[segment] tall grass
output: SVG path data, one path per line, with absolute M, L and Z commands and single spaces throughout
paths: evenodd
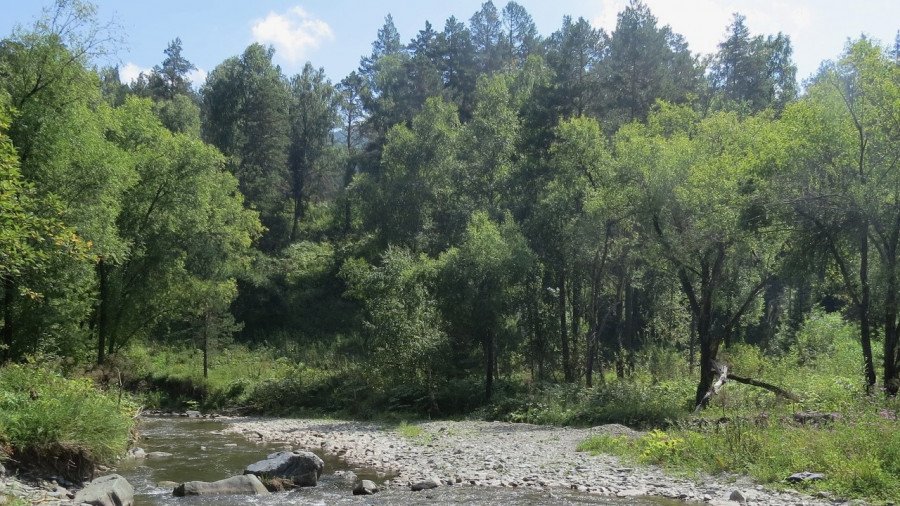
M 62 458 L 68 455 L 76 455 L 83 462 L 75 467 L 82 467 L 114 460 L 125 452 L 133 426 L 136 407 L 127 396 L 99 391 L 88 378 L 68 379 L 48 368 L 36 365 L 8 365 L 0 369 L 0 443 L 9 450 L 9 457 L 21 465 L 40 462 L 24 462 L 23 459 L 33 460 Z
M 709 408 L 695 418 L 686 418 L 662 431 L 657 429 L 635 440 L 602 435 L 591 438 L 581 445 L 581 450 L 622 455 L 636 463 L 655 464 L 684 474 L 729 472 L 749 475 L 764 483 L 787 487 L 785 478 L 796 472 L 807 471 L 825 473 L 825 480 L 802 485 L 805 489 L 826 491 L 848 498 L 861 498 L 874 501 L 895 501 L 900 499 L 900 400 L 885 398 L 880 392 L 867 397 L 863 381 L 861 353 L 854 329 L 837 315 L 814 312 L 780 356 L 766 356 L 755 346 L 734 345 L 721 355 L 738 374 L 764 380 L 784 387 L 800 396 L 800 402 L 788 402 L 765 390 L 740 384 L 728 383 Z M 798 423 L 792 415 L 804 410 L 836 414 L 836 421 L 815 425 Z

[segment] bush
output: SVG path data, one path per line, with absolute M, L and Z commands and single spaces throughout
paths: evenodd
M 487 418 L 500 419 L 508 421 L 542 424 L 592 426 L 601 424 L 618 423 L 636 428 L 665 427 L 689 414 L 687 408 L 693 393 L 693 381 L 667 381 L 653 385 L 623 380 L 600 385 L 592 389 L 587 389 L 574 385 L 548 385 L 529 393 L 523 393 L 500 399 L 486 409 L 483 415 Z
M 840 343 L 852 342 L 855 338 L 856 330 L 853 325 L 843 319 L 839 313 L 829 313 L 817 308 L 812 311 L 796 334 L 796 343 L 793 348 L 796 352 L 800 365 L 812 364 L 821 358 L 826 357 L 834 352 L 836 346 Z
M 11 449 L 11 458 L 19 463 L 40 466 L 62 464 L 63 468 L 54 470 L 75 479 L 82 478 L 85 473 L 93 472 L 93 465 L 112 461 L 123 454 L 127 448 L 137 408 L 126 395 L 100 392 L 88 378 L 67 379 L 56 372 L 36 365 L 9 365 L 0 369 L 0 441 Z

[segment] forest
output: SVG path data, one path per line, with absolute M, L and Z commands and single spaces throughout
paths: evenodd
M 36 23 L 20 26 L 0 42 L 0 357 L 11 369 L 33 363 L 134 391 L 144 405 L 247 406 L 264 413 L 308 412 L 437 417 L 472 415 L 543 423 L 588 424 L 600 421 L 663 427 L 711 404 L 733 413 L 804 399 L 800 407 L 826 411 L 879 410 L 895 435 L 900 369 L 900 35 L 889 44 L 856 34 L 808 80 L 798 83 L 790 38 L 782 33 L 753 35 L 743 15 L 735 14 L 714 54 L 698 54 L 639 0 L 630 2 L 609 34 L 581 18 L 564 17 L 557 31 L 543 36 L 521 4 L 485 2 L 474 15 L 401 36 L 389 14 L 358 69 L 335 83 L 313 62 L 291 77 L 273 62 L 274 49 L 255 43 L 218 64 L 203 83 L 190 83 L 190 51 L 177 37 L 161 53 L 162 61 L 132 83 L 122 83 L 117 68 L 96 65 L 120 43 L 121 35 L 98 18 L 94 5 L 78 0 L 57 0 Z M 884 457 L 886 476 L 900 464 Z

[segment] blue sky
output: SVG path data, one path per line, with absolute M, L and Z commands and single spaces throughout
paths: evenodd
M 306 60 L 324 68 L 332 80 L 338 80 L 358 66 L 360 56 L 369 53 L 372 42 L 387 13 L 391 13 L 404 41 L 412 38 L 428 19 L 439 31 L 450 14 L 467 21 L 483 0 L 387 0 L 377 1 L 355 0 L 156 0 L 152 1 L 96 0 L 101 20 L 115 18 L 123 28 L 127 45 L 117 50 L 115 60 L 126 79 L 162 61 L 162 51 L 171 39 L 182 37 L 185 56 L 198 66 L 197 81 L 224 59 L 239 53 L 251 42 L 259 41 L 276 47 L 276 60 L 288 75 L 298 72 Z M 766 34 L 781 31 L 791 36 L 801 80 L 815 71 L 822 60 L 837 57 L 849 36 L 855 38 L 864 33 L 892 45 L 900 23 L 900 0 L 645 0 L 662 24 L 670 24 L 675 31 L 684 35 L 694 53 L 713 53 L 735 11 L 743 13 L 752 32 Z M 542 36 L 556 31 L 564 14 L 584 17 L 598 27 L 613 30 L 617 14 L 628 0 L 518 0 L 533 16 Z M 0 34 L 8 35 L 15 24 L 29 25 L 50 0 L 0 0 Z M 506 0 L 495 0 L 500 9 Z

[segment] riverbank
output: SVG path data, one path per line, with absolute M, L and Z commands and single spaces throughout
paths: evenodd
M 64 506 L 73 505 L 74 492 L 62 486 L 51 480 L 43 480 L 4 475 L 0 475 L 0 505 L 7 506 L 14 506 L 39 504 L 43 506 Z
M 750 503 L 779 506 L 833 504 L 829 501 L 806 496 L 793 491 L 775 491 L 753 483 L 748 478 L 736 477 L 734 481 L 709 478 L 699 481 L 667 475 L 658 468 L 625 466 L 617 457 L 577 452 L 578 444 L 597 434 L 637 435 L 626 427 L 615 425 L 584 429 L 482 421 L 444 421 L 395 426 L 372 423 L 329 420 L 287 419 L 240 419 L 234 421 L 229 430 L 240 433 L 251 440 L 285 443 L 295 447 L 314 448 L 340 456 L 351 464 L 380 469 L 395 476 L 386 485 L 390 487 L 405 487 L 432 476 L 445 484 L 542 489 L 574 489 L 593 494 L 615 497 L 651 496 L 719 504 L 734 504 L 735 491 Z

